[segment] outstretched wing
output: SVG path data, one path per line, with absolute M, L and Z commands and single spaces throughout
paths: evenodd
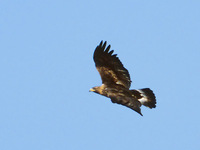
M 131 83 L 130 76 L 127 69 L 125 68 L 117 56 L 117 54 L 112 55 L 114 51 L 114 50 L 109 51 L 111 46 L 109 44 L 107 48 L 106 47 L 106 42 L 105 40 L 104 44 L 102 40 L 99 45 L 96 48 L 93 57 L 95 64 L 97 69 L 100 74 L 102 81 L 103 84 L 116 84 L 121 85 L 126 88 L 130 88 Z

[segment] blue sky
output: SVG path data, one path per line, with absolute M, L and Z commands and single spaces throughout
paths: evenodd
M 56 150 L 76 150 L 85 149 L 89 150 L 116 149 L 159 150 L 180 149 L 184 150 L 200 148 L 200 111 L 199 107 L 200 103 L 200 9 L 200 1 L 196 0 L 173 0 L 164 1 L 156 0 L 150 1 L 142 0 L 109 1 L 105 0 L 99 1 L 73 1 L 31 0 L 27 1 L 19 0 L 0 1 L 0 66 L 1 70 L 0 79 L 0 150 Z M 107 40 L 131 75 L 133 89 L 149 87 L 153 90 L 157 98 L 157 108 L 151 110 L 142 106 L 143 117 L 130 109 L 120 105 L 112 104 L 108 98 L 89 92 L 90 88 L 101 84 L 101 79 L 94 65 L 92 56 L 95 48 L 101 40 Z

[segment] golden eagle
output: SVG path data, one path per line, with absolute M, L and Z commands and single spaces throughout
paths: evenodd
M 101 41 L 99 45 L 96 48 L 93 57 L 96 67 L 101 77 L 102 81 L 102 85 L 91 88 L 90 91 L 92 91 L 99 94 L 107 97 L 111 99 L 112 102 L 126 106 L 132 109 L 142 115 L 140 107 L 143 105 L 150 108 L 155 108 L 156 106 L 156 99 L 154 94 L 152 90 L 148 88 L 141 89 L 135 90 L 129 90 L 131 83 L 130 75 L 129 75 L 128 71 L 123 65 L 117 56 L 117 54 L 113 54 L 114 50 L 109 51 L 111 47 L 110 45 L 106 47 L 106 40 L 105 42 Z

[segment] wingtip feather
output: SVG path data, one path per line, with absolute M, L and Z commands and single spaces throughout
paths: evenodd
M 105 41 L 102 47 L 104 50 L 106 47 L 107 41 Z
M 101 47 L 103 43 L 103 41 L 102 39 L 99 45 Z
M 112 50 L 108 53 L 111 55 L 113 54 L 114 50 Z
M 111 46 L 109 44 L 105 51 L 107 54 L 108 52 L 109 51 Z

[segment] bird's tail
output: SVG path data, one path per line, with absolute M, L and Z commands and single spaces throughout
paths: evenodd
M 145 89 L 131 90 L 134 97 L 136 97 L 141 104 L 147 107 L 151 108 L 155 108 L 156 106 L 156 98 L 152 90 L 148 88 L 143 88 Z

